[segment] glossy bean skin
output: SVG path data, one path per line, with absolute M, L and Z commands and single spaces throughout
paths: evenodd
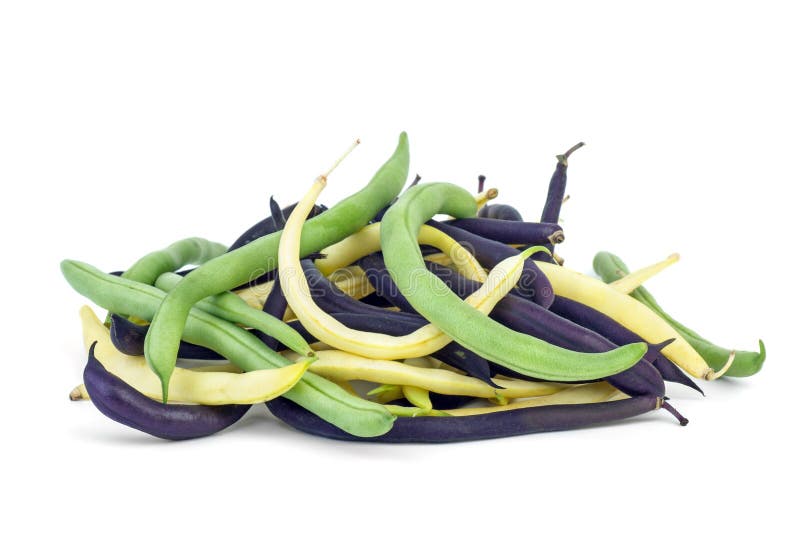
M 721 347 L 710 342 L 689 328 L 680 323 L 662 309 L 652 294 L 643 287 L 639 287 L 629 295 L 647 306 L 673 327 L 706 361 L 713 368 L 717 370 L 724 366 L 732 349 Z M 724 375 L 732 377 L 746 377 L 757 373 L 762 367 L 766 357 L 765 347 L 763 341 L 759 341 L 759 352 L 736 350 L 736 357 L 733 363 Z M 595 272 L 607 283 L 613 282 L 629 273 L 628 268 L 620 258 L 608 252 L 601 252 L 596 255 L 593 263 Z
M 637 342 L 643 342 L 643 339 L 608 316 L 585 305 L 558 295 L 551 308 L 553 312 L 575 323 L 600 334 L 612 342 L 619 345 L 629 344 Z M 665 380 L 685 385 L 703 394 L 703 392 L 680 368 L 665 357 L 658 350 L 649 359 Z M 666 345 L 670 341 L 664 341 L 664 344 L 650 345 L 650 348 L 658 349 Z
M 600 335 L 568 320 L 530 301 L 509 295 L 502 299 L 490 314 L 491 318 L 516 331 L 527 334 L 559 347 L 575 351 L 594 353 L 606 352 L 614 349 L 618 346 Z M 649 363 L 646 356 L 629 369 L 606 378 L 608 382 L 621 391 L 631 396 L 646 395 L 664 396 L 665 392 L 664 382 L 658 370 Z M 384 294 L 400 308 L 407 311 L 411 306 L 399 293 L 379 257 L 374 257 L 362 259 L 362 267 L 378 293 Z M 473 287 L 477 284 L 442 266 L 438 265 L 430 270 L 443 280 L 449 288 L 462 298 L 474 291 Z M 491 364 L 492 373 L 527 379 L 533 379 L 497 364 Z M 656 348 L 649 348 L 648 353 L 657 352 Z
M 398 417 L 392 430 L 383 436 L 371 438 L 360 438 L 346 434 L 290 401 L 280 398 L 267 402 L 267 406 L 274 416 L 290 426 L 304 432 L 327 438 L 352 441 L 367 441 L 387 443 L 441 443 L 498 438 L 535 433 L 575 429 L 595 424 L 606 423 L 636 416 L 658 409 L 663 400 L 655 396 L 640 396 L 616 401 L 585 404 L 567 404 L 516 409 L 488 414 L 458 417 Z
M 290 398 L 326 420 L 356 435 L 381 435 L 391 428 L 394 417 L 382 406 L 354 397 L 335 384 L 315 374 L 306 372 L 303 378 L 289 391 L 282 396 Z M 154 287 L 107 274 L 89 265 L 76 261 L 65 260 L 61 264 L 62 272 L 68 282 L 75 290 L 103 308 L 115 313 L 134 316 L 147 320 L 152 318 L 165 296 L 164 292 Z M 233 324 L 215 317 L 192 307 L 182 335 L 189 342 L 212 349 L 245 371 L 282 367 L 293 363 L 289 360 L 268 348 L 252 334 Z
M 446 183 L 431 183 L 417 186 L 409 190 L 386 212 L 381 225 L 381 243 L 386 266 L 399 290 L 416 311 L 457 342 L 488 360 L 529 376 L 551 381 L 589 380 L 611 376 L 628 369 L 641 359 L 648 347 L 644 344 L 630 345 L 599 354 L 587 354 L 563 349 L 506 327 L 471 307 L 449 289 L 446 284 L 426 269 L 416 241 L 420 227 L 436 214 L 447 214 L 457 218 L 473 216 L 477 212 L 474 198 L 462 188 Z
M 505 204 L 487 204 L 478 211 L 477 216 L 481 218 L 492 218 L 501 220 L 522 222 L 524 220 L 519 212 L 512 206 Z
M 462 229 L 447 225 L 441 222 L 428 221 L 427 224 L 444 232 L 462 245 L 470 250 L 481 265 L 485 268 L 491 268 L 504 259 L 519 253 L 516 249 L 503 243 L 488 239 Z M 553 289 L 546 277 L 535 263 L 528 258 L 525 263 L 520 281 L 516 289 L 512 293 L 527 298 L 545 307 L 549 307 L 554 297 Z
M 181 404 L 163 404 L 150 399 L 107 371 L 94 355 L 95 342 L 89 349 L 88 361 L 83 374 L 84 384 L 92 403 L 106 416 L 120 423 L 160 438 L 171 440 L 183 440 L 207 436 L 224 429 L 241 419 L 250 407 L 249 405 L 232 405 L 212 406 Z
M 451 220 L 443 222 L 445 225 L 457 227 L 485 238 L 506 244 L 551 245 L 562 242 L 564 238 L 563 229 L 556 223 L 540 223 L 504 220 L 478 217 Z
M 187 319 L 194 304 L 206 297 L 234 288 L 276 268 L 281 231 L 254 240 L 248 244 L 207 262 L 189 274 L 164 298 L 153 319 L 145 341 L 145 356 L 150 366 L 161 380 L 167 396 L 169 377 L 174 369 L 178 348 Z M 406 134 L 402 132 L 395 151 L 364 188 L 303 225 L 300 256 L 307 256 L 343 239 L 366 225 L 380 209 L 387 205 L 401 190 L 408 174 L 409 162 L 408 140 Z
M 110 337 L 113 344 L 119 351 L 128 355 L 137 356 L 143 355 L 144 349 L 144 340 L 149 326 L 134 323 L 119 315 L 111 314 Z M 185 341 L 181 341 L 178 354 L 180 358 L 203 360 L 224 360 L 225 358 L 216 352 L 204 347 L 189 343 Z

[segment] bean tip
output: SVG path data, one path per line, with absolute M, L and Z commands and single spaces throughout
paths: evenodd
M 77 401 L 84 400 L 84 398 L 82 390 L 80 385 L 72 389 L 70 393 L 69 394 L 69 399 L 72 401 Z

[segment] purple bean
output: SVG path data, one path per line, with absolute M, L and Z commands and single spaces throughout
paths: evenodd
M 500 204 L 494 203 L 492 204 L 486 204 L 478 211 L 477 216 L 481 218 L 491 218 L 501 220 L 522 222 L 523 219 L 520 213 L 512 206 L 505 204 Z
M 144 341 L 149 327 L 136 324 L 118 315 L 111 314 L 110 337 L 113 344 L 119 351 L 128 355 L 139 356 L 144 355 Z M 216 352 L 204 347 L 181 341 L 178 352 L 178 356 L 187 359 L 210 360 L 221 360 L 226 359 Z
M 288 307 L 288 303 L 281 289 L 280 281 L 277 277 L 274 281 L 273 286 L 262 307 L 262 311 L 281 320 L 282 320 Z M 256 330 L 254 333 L 264 344 L 273 350 L 277 350 L 279 346 L 279 342 L 273 337 L 268 334 Z
M 428 224 L 444 232 L 463 246 L 470 250 L 481 265 L 490 269 L 503 260 L 519 253 L 516 249 L 505 244 L 476 235 L 462 229 L 431 220 Z M 554 297 L 553 289 L 546 277 L 534 262 L 528 259 L 524 264 L 520 282 L 511 293 L 530 299 L 546 308 L 550 306 Z
M 468 218 L 445 221 L 445 225 L 454 226 L 485 238 L 507 244 L 546 245 L 551 245 L 563 242 L 564 238 L 563 229 L 556 223 L 538 223 L 519 221 L 510 221 L 481 217 L 476 218 Z
M 644 339 L 601 312 L 578 302 L 563 297 L 557 296 L 551 308 L 554 313 L 600 334 L 615 344 L 624 345 L 633 342 L 642 342 Z M 666 381 L 683 384 L 704 394 L 700 387 L 659 351 L 653 356 L 646 355 L 644 359 L 650 360 Z M 662 347 L 672 341 L 665 341 L 654 346 Z
M 192 439 L 213 434 L 237 422 L 249 409 L 250 405 L 228 405 L 216 406 L 165 404 L 147 398 L 120 379 L 107 371 L 94 355 L 95 343 L 90 347 L 88 361 L 83 374 L 84 384 L 92 402 L 104 415 L 120 423 L 160 438 L 172 440 Z
M 544 223 L 558 223 L 561 208 L 565 194 L 566 189 L 568 158 L 575 151 L 585 144 L 580 142 L 561 155 L 557 156 L 557 166 L 551 178 L 548 190 L 546 201 L 544 205 L 540 221 Z
M 558 223 L 561 209 L 564 199 L 566 189 L 568 158 L 573 152 L 583 146 L 584 142 L 580 142 L 561 155 L 557 155 L 557 166 L 551 178 L 546 199 L 541 216 L 540 221 L 544 223 Z M 537 253 L 532 258 L 534 261 L 555 262 L 554 257 L 541 253 Z M 548 248 L 552 254 L 554 250 L 554 245 L 547 245 Z
M 267 403 L 268 409 L 279 419 L 298 430 L 319 436 L 342 440 L 393 443 L 439 443 L 498 438 L 534 433 L 574 429 L 633 417 L 660 408 L 663 398 L 650 395 L 609 402 L 585 404 L 567 404 L 516 409 L 480 415 L 456 417 L 398 417 L 390 431 L 382 436 L 367 438 L 355 437 L 328 423 L 294 403 L 284 398 L 277 398 Z

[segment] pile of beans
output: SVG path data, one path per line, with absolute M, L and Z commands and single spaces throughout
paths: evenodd
M 86 306 L 80 310 L 88 356 L 82 383 L 70 393 L 73 400 L 89 399 L 106 417 L 166 440 L 208 436 L 237 422 L 253 404 L 265 402 L 273 415 L 298 430 L 336 439 L 385 442 L 441 442 L 471 440 L 568 429 L 627 418 L 663 408 L 684 425 L 688 422 L 667 400 L 665 382 L 677 382 L 703 393 L 695 381 L 756 374 L 766 358 L 763 342 L 756 353 L 715 346 L 665 313 L 641 283 L 677 260 L 677 256 L 631 273 L 619 258 L 607 252 L 597 253 L 593 266 L 600 280 L 565 268 L 554 248 L 566 238 L 558 219 L 565 196 L 568 158 L 582 143 L 559 155 L 539 222 L 525 222 L 513 206 L 495 203 L 497 189 L 485 190 L 481 175 L 477 196 L 454 184 L 416 180 L 405 186 L 409 170 L 409 141 L 403 132 L 393 154 L 362 189 L 329 208 L 316 203 L 337 163 L 314 181 L 305 197 L 283 209 L 271 198 L 269 216 L 249 228 L 229 247 L 193 236 L 146 255 L 124 272 L 107 273 L 80 261 L 63 260 L 62 273 L 71 287 L 109 313 L 103 322 Z

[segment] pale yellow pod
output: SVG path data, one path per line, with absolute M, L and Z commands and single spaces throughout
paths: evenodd
M 580 385 L 568 388 L 553 394 L 524 400 L 516 400 L 505 405 L 486 407 L 460 408 L 445 411 L 448 415 L 456 417 L 476 415 L 551 405 L 560 404 L 574 404 L 597 403 L 616 400 L 620 392 L 606 382 L 596 382 Z
M 310 371 L 334 381 L 361 380 L 384 384 L 415 387 L 442 394 L 468 396 L 483 398 L 493 398 L 500 394 L 508 398 L 524 398 L 547 395 L 572 387 L 572 384 L 496 379 L 492 380 L 502 389 L 497 389 L 476 378 L 441 369 L 434 369 L 414 366 L 395 361 L 370 359 L 339 350 L 324 350 L 316 352 L 317 361 L 311 364 Z M 299 359 L 301 355 L 291 352 L 283 352 L 290 359 Z
M 298 360 L 295 364 L 280 368 L 254 371 L 245 373 L 199 371 L 177 367 L 170 380 L 168 402 L 190 403 L 208 405 L 253 404 L 268 401 L 288 391 L 299 381 L 310 364 L 310 360 Z M 162 401 L 162 389 L 160 380 L 149 367 L 143 357 L 129 356 L 118 351 L 111 341 L 109 331 L 87 305 L 80 309 L 84 342 L 87 349 L 96 341 L 94 355 L 107 371 L 146 396 L 158 401 Z
M 538 261 L 536 262 L 550 282 L 556 295 L 584 304 L 608 316 L 648 342 L 655 344 L 672 339 L 675 340 L 661 351 L 664 355 L 692 376 L 707 379 L 713 378 L 715 373 L 697 352 L 675 329 L 645 305 L 625 294 L 616 290 L 602 281 L 558 265 Z
M 362 268 L 356 265 L 351 265 L 336 270 L 327 277 L 341 291 L 354 299 L 359 300 L 373 293 L 375 290 Z
M 639 270 L 632 272 L 613 282 L 609 283 L 609 286 L 622 293 L 629 294 L 642 285 L 649 279 L 655 276 L 668 267 L 676 263 L 680 258 L 679 254 L 673 253 L 663 261 L 647 266 Z
M 260 310 L 263 306 L 266 299 L 269 295 L 274 285 L 274 281 L 270 281 L 265 283 L 253 285 L 249 285 L 245 288 L 233 291 L 250 306 Z

